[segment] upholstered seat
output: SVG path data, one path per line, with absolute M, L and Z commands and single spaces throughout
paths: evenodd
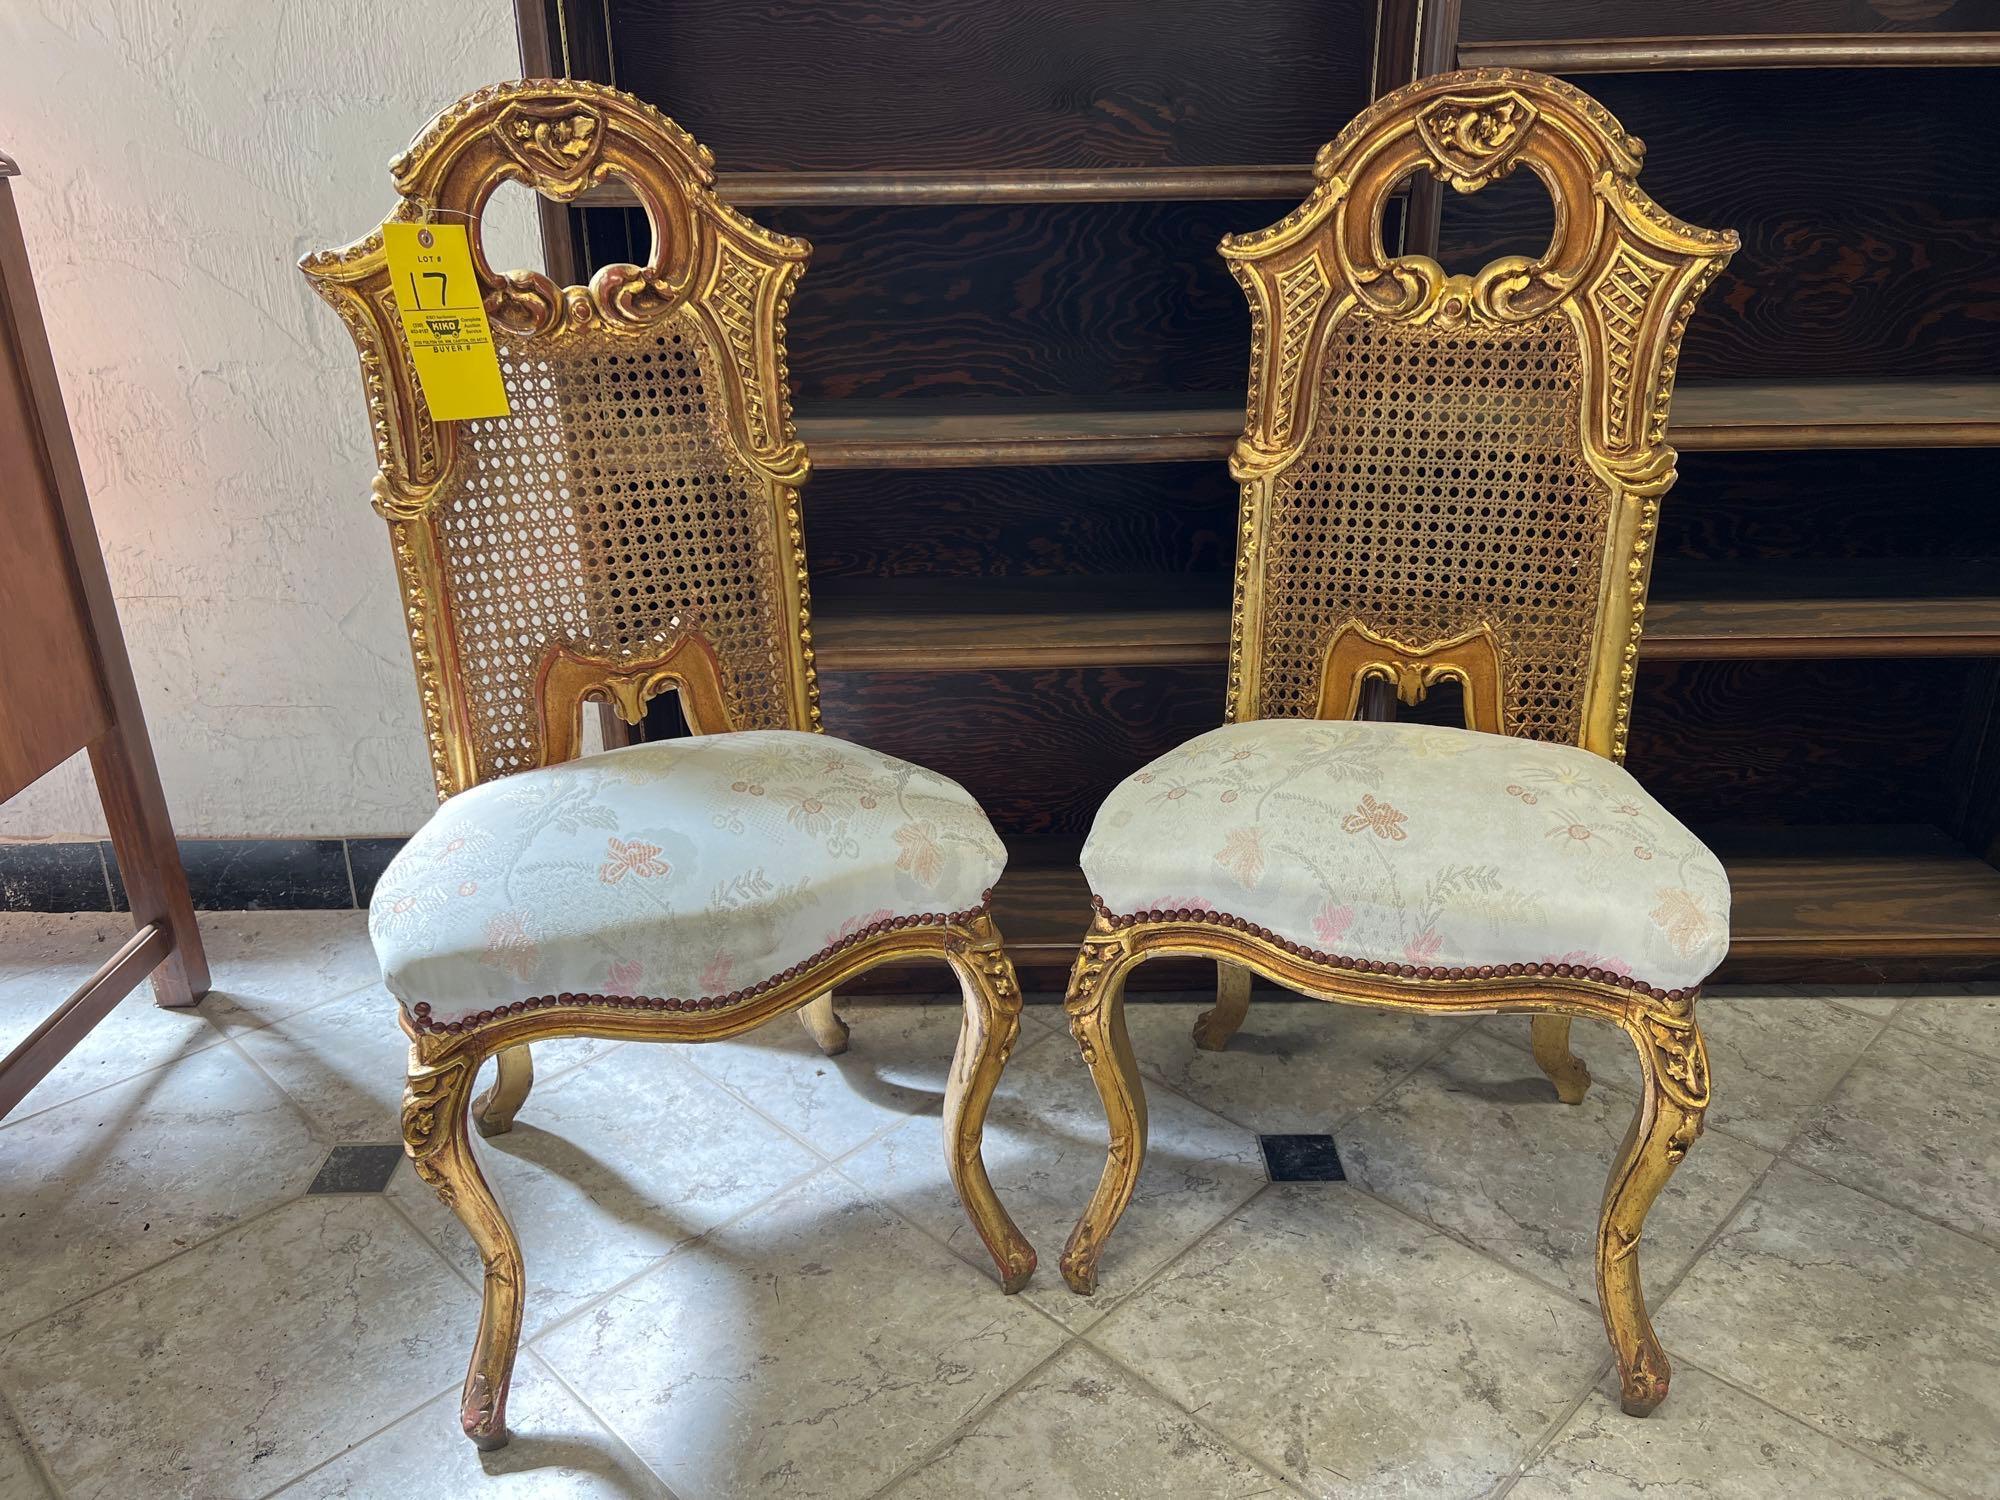
M 1582 748 L 1415 723 L 1262 720 L 1224 726 L 1172 750 L 1118 785 L 1100 810 L 1081 859 L 1093 893 L 1114 916 L 1220 911 L 1318 954 L 1418 968 L 1428 975 L 1501 964 L 1562 964 L 1635 978 L 1661 990 L 1695 986 L 1720 963 L 1728 942 L 1729 888 L 1721 863 L 1621 767 Z
M 896 919 L 970 912 L 981 907 L 1005 864 L 1005 850 L 973 798 L 954 782 L 895 758 L 821 734 L 765 729 L 666 741 L 615 750 L 485 783 L 450 798 L 390 864 L 370 904 L 370 930 L 390 993 L 437 1024 L 562 991 L 689 1001 L 738 995 Z

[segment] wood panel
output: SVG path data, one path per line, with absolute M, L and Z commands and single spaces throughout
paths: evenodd
M 1690 825 L 1738 824 L 1753 828 L 1792 824 L 1873 823 L 1944 823 L 1952 811 L 1947 772 L 1971 667 L 1963 661 L 1920 660 L 1892 662 L 1808 661 L 1693 662 L 1656 665 L 1643 670 L 1636 694 L 1627 766 L 1665 806 Z
M 810 239 L 816 251 L 792 303 L 789 344 L 796 393 L 803 400 L 866 397 L 1065 397 L 1226 389 L 1243 381 L 1249 334 L 1248 308 L 1215 250 L 1225 232 L 1263 226 L 1278 216 L 1272 204 L 1196 202 L 968 206 L 955 208 L 767 209 L 759 217 L 771 227 Z
M 1600 0 L 1464 0 L 1459 34 L 1462 41 L 1605 37 L 1728 36 L 1750 32 L 1773 35 L 1840 32 L 1896 34 L 2000 29 L 2000 0 L 1763 0 L 1751 7 L 1738 0 L 1677 0 L 1671 5 L 1640 3 L 1605 4 Z
M 739 209 L 769 206 L 873 206 L 1023 202 L 1109 202 L 1131 200 L 1301 200 L 1316 182 L 1310 160 L 1269 166 L 1034 169 L 1010 171 L 953 171 L 725 172 L 718 175 L 717 192 Z M 635 208 L 638 200 L 628 187 L 615 181 L 591 189 L 581 201 L 590 207 Z
M 734 170 L 969 169 L 1224 165 L 1305 160 L 1367 100 L 1374 6 L 1366 0 L 1271 0 L 1227 10 L 1135 0 L 943 0 L 864 6 L 825 0 L 619 0 L 610 48 L 615 82 L 666 108 Z
M 826 731 L 927 766 L 960 782 L 981 802 L 1003 837 L 1082 839 L 1099 804 L 1118 781 L 1161 753 L 1222 722 L 1224 685 L 1221 667 L 1215 666 L 924 673 L 821 672 L 822 705 Z
M 1656 587 L 1676 576 L 1679 559 L 1724 563 L 1760 560 L 2000 557 L 2000 508 L 1994 507 L 1993 455 L 1977 448 L 1927 450 L 1802 451 L 1778 453 L 1683 452 L 1678 483 L 1662 506 L 1655 577 Z
M 806 545 L 816 589 L 838 580 L 930 577 L 941 580 L 1147 574 L 1225 573 L 1233 567 L 1238 494 L 1223 464 L 1203 463 L 1130 466 L 868 470 L 821 469 L 804 490 Z
M 1943 70 L 1913 80 L 1894 73 L 1856 71 L 1596 77 L 1589 89 L 1649 146 L 1642 182 L 1669 211 L 1705 226 L 1735 228 L 1745 243 L 1690 325 L 1680 370 L 1686 379 L 1899 378 L 1928 381 L 2000 376 L 2000 180 L 1994 173 L 1988 128 L 1994 78 L 1980 70 Z M 1447 263 L 1479 262 L 1531 235 L 1520 223 L 1520 194 L 1448 195 L 1444 241 Z
M 2000 33 L 1931 32 L 1894 34 L 1876 33 L 1799 34 L 1784 36 L 1595 38 L 1547 41 L 1464 43 L 1457 49 L 1460 67 L 1513 67 L 1573 76 L 1592 73 L 1851 68 L 1916 68 L 1992 66 L 2000 62 Z

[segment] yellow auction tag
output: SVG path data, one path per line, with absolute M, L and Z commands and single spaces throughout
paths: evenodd
M 421 389 L 433 418 L 443 420 L 506 416 L 510 410 L 490 329 L 473 270 L 465 226 L 456 224 L 393 222 L 383 224 L 383 235 L 396 303 Z

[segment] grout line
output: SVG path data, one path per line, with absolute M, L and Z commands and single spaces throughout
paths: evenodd
M 355 880 L 352 863 L 350 844 L 348 839 L 342 837 L 340 841 L 344 868 L 347 878 L 350 909 L 361 909 L 358 899 L 358 887 Z
M 533 1360 L 545 1377 L 560 1387 L 611 1440 L 630 1457 L 634 1465 L 657 1483 L 666 1500 L 679 1500 L 679 1496 L 666 1479 L 650 1466 L 618 1429 L 590 1404 L 581 1391 L 559 1372 L 554 1365 L 534 1351 L 524 1348 L 520 1352 L 520 1357 Z
M 894 1471 L 883 1484 L 868 1492 L 868 1500 L 876 1500 L 907 1478 L 915 1474 L 965 1434 L 1003 1401 L 1019 1391 L 1080 1341 L 1071 1333 L 1045 1358 L 1037 1362 L 1017 1380 L 988 1399 L 977 1404 L 958 1425 L 908 1464 Z
M 101 873 L 104 881 L 108 912 L 115 913 L 117 909 L 117 899 L 111 876 L 111 859 L 106 853 L 106 840 L 93 841 L 99 860 Z
M 1203 1419 L 1199 1411 L 1190 1410 L 1154 1382 L 1148 1375 L 1089 1340 L 1087 1336 L 1079 1336 L 1078 1341 L 1136 1385 L 1140 1391 L 1165 1405 L 1169 1410 L 1177 1412 L 1228 1450 L 1246 1461 L 1273 1481 L 1282 1495 L 1302 1495 L 1300 1487 L 1245 1447 L 1242 1443 Z M 1353 1478 L 1324 1464 L 1322 1469 L 1352 1484 Z
M 1616 1369 L 1615 1355 L 1607 1354 L 1599 1362 L 1578 1396 L 1550 1422 L 1508 1474 L 1490 1490 L 1484 1500 L 1499 1500 L 1513 1490 L 1527 1474 L 1551 1451 L 1561 1434 L 1589 1400 L 1607 1374 Z
M 27 1425 L 20 1417 L 18 1411 L 7 1398 L 4 1389 L 0 1389 L 0 1431 L 13 1431 L 35 1474 L 41 1479 L 46 1494 L 54 1500 L 64 1500 L 66 1493 L 57 1481 L 51 1464 L 30 1435 Z

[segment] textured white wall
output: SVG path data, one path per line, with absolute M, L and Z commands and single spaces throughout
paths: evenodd
M 392 206 L 386 163 L 432 113 L 468 89 L 520 72 L 509 0 L 0 0 L 0 144 L 23 169 L 14 187 L 113 585 L 174 818 L 183 836 L 402 833 L 417 826 L 432 802 L 384 527 L 366 500 L 372 462 L 351 343 L 294 266 L 305 250 L 359 237 Z M 0 810 L 0 837 L 93 835 L 103 828 L 93 785 L 80 756 Z M 501 264 L 541 263 L 525 192 L 488 234 L 489 253 Z

